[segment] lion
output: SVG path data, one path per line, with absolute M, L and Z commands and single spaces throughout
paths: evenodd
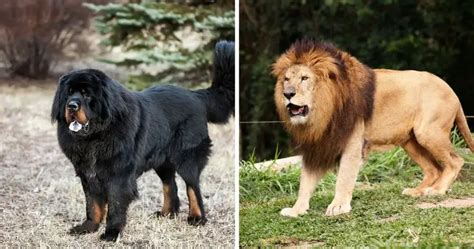
M 303 158 L 298 197 L 293 207 L 281 209 L 281 215 L 295 217 L 306 213 L 309 208 L 309 201 L 318 182 L 328 171 L 338 167 L 334 199 L 327 208 L 326 216 L 334 216 L 350 212 L 352 195 L 358 173 L 370 151 L 385 149 L 400 146 L 406 151 L 410 158 L 422 168 L 424 176 L 418 187 L 404 189 L 402 193 L 413 197 L 445 194 L 458 175 L 464 161 L 454 150 L 450 141 L 450 132 L 455 122 L 470 150 L 474 152 L 474 143 L 458 97 L 446 82 L 431 73 L 411 70 L 405 71 L 382 69 L 371 69 L 349 54 L 329 43 L 310 40 L 301 40 L 296 42 L 274 62 L 272 73 L 276 78 L 274 98 L 278 114 L 286 129 L 290 134 Z

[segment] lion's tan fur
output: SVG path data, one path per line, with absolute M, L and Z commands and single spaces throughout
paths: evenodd
M 370 69 L 348 54 L 337 49 L 331 45 L 309 41 L 299 41 L 277 59 L 273 67 L 273 73 L 277 79 L 274 97 L 279 115 L 303 155 L 303 168 L 298 200 L 292 208 L 284 208 L 280 214 L 288 216 L 295 216 L 305 213 L 314 186 L 328 169 L 339 161 L 339 167 L 335 198 L 326 211 L 326 215 L 336 215 L 351 211 L 350 202 L 358 171 L 362 165 L 366 154 L 373 150 L 401 145 L 411 158 L 422 168 L 424 175 L 422 182 L 415 188 L 406 188 L 403 193 L 412 196 L 444 194 L 454 181 L 464 162 L 455 152 L 450 141 L 450 132 L 455 122 L 470 148 L 474 152 L 474 143 L 458 98 L 446 82 L 431 73 L 415 71 L 401 71 L 382 69 Z M 298 106 L 309 106 L 308 115 L 298 119 L 289 115 L 287 107 L 289 103 Z M 295 95 L 289 98 L 282 95 L 288 89 L 295 89 Z M 309 80 L 302 80 L 302 75 L 308 76 Z

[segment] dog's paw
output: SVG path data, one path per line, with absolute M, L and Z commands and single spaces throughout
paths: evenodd
M 164 212 L 157 211 L 156 213 L 155 211 L 155 216 L 159 218 L 165 217 L 168 218 L 173 219 L 177 217 L 178 216 L 178 212 L 168 212 L 164 213 Z
M 423 191 L 416 188 L 405 188 L 402 192 L 403 195 L 407 195 L 413 197 L 418 197 L 424 195 Z
M 343 214 L 348 213 L 351 211 L 351 207 L 350 202 L 345 202 L 333 201 L 328 207 L 325 214 L 327 216 L 335 216 Z
M 199 216 L 193 217 L 195 216 L 189 216 L 187 219 L 188 224 L 191 225 L 197 226 L 201 225 L 205 225 L 207 222 L 207 218 L 205 217 Z
M 300 215 L 306 214 L 306 210 L 302 211 L 297 210 L 293 208 L 285 208 L 280 211 L 280 215 L 288 217 L 298 217 Z
M 115 242 L 117 241 L 119 237 L 120 231 L 119 229 L 108 229 L 100 236 L 100 240 L 105 241 L 110 241 Z
M 69 234 L 74 235 L 78 235 L 83 234 L 92 233 L 97 231 L 99 227 L 99 224 L 97 224 L 89 220 L 87 220 L 81 224 L 73 227 L 69 230 Z

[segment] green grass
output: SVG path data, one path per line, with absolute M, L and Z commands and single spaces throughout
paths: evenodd
M 279 173 L 270 170 L 260 171 L 255 168 L 252 160 L 242 162 L 240 172 L 240 245 L 244 247 L 251 246 L 284 245 L 295 245 L 337 247 L 358 247 L 362 246 L 379 247 L 470 247 L 474 246 L 474 208 L 444 208 L 418 209 L 415 204 L 423 202 L 436 202 L 449 198 L 474 197 L 474 154 L 458 149 L 466 161 L 460 176 L 447 196 L 414 198 L 401 195 L 402 189 L 408 186 L 416 186 L 422 176 L 420 169 L 408 157 L 402 149 L 395 149 L 385 153 L 372 154 L 360 174 L 353 196 L 352 213 L 332 218 L 324 216 L 325 209 L 332 201 L 336 176 L 332 174 L 327 175 L 319 185 L 311 201 L 309 213 L 297 218 L 282 217 L 279 213 L 282 208 L 292 206 L 296 200 L 299 181 L 299 167 L 293 167 Z M 455 135 L 452 140 L 457 148 L 464 146 L 462 140 Z

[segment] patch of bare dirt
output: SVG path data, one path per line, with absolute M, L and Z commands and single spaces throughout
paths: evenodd
M 438 203 L 433 203 L 425 202 L 418 204 L 417 203 L 417 207 L 422 209 L 435 208 L 443 207 L 446 208 L 466 208 L 474 206 L 474 197 L 467 197 L 469 198 L 459 199 L 451 199 L 451 198 Z
M 0 83 L 0 244 L 12 246 L 25 245 L 29 247 L 101 247 L 108 244 L 99 241 L 99 235 L 104 232 L 104 223 L 97 233 L 80 236 L 72 236 L 67 234 L 68 229 L 85 218 L 85 205 L 80 181 L 75 175 L 73 167 L 60 150 L 56 137 L 56 131 L 50 120 L 50 111 L 55 87 L 52 83 L 35 86 L 27 86 L 15 87 L 14 81 Z M 178 177 L 179 196 L 182 202 L 180 215 L 175 219 L 159 219 L 151 215 L 162 207 L 162 191 L 161 182 L 156 174 L 149 172 L 143 175 L 138 182 L 140 198 L 131 205 L 128 214 L 128 223 L 118 244 L 129 246 L 153 246 L 169 248 L 196 247 L 234 247 L 234 163 L 233 120 L 229 124 L 222 126 L 210 125 L 210 134 L 213 141 L 213 153 L 201 179 L 205 206 L 207 210 L 209 222 L 203 227 L 195 227 L 187 225 L 186 218 L 188 209 L 184 182 Z

